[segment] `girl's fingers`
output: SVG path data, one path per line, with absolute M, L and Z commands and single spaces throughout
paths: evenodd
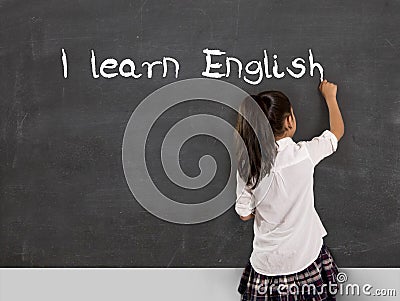
M 330 82 L 328 82 L 325 78 L 319 85 L 319 89 L 322 89 L 322 86 L 326 84 L 330 84 Z

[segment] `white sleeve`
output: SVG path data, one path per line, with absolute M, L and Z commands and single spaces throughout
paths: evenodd
M 237 180 L 236 197 L 235 210 L 239 216 L 247 216 L 253 213 L 255 207 L 254 206 L 254 198 L 252 193 L 248 186 L 247 187 L 244 181 L 243 181 L 239 175 L 239 173 L 237 173 Z
M 335 135 L 329 130 L 325 130 L 321 135 L 313 138 L 313 140 L 300 142 L 300 144 L 305 145 L 307 149 L 314 166 L 318 164 L 322 159 L 330 155 L 336 151 L 338 145 L 338 141 Z

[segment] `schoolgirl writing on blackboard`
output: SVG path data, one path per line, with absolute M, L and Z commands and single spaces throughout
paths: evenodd
M 254 231 L 253 250 L 241 277 L 238 289 L 242 300 L 334 300 L 336 280 L 338 268 L 328 248 L 324 243 L 323 238 L 327 233 L 314 207 L 313 182 L 314 167 L 324 158 L 336 151 L 338 143 L 344 133 L 344 125 L 336 97 L 338 86 L 325 80 L 318 86 L 326 102 L 329 112 L 330 129 L 323 131 L 321 135 L 310 140 L 296 143 L 292 139 L 296 129 L 296 120 L 289 98 L 280 91 L 265 91 L 244 100 L 239 109 L 236 129 L 244 142 L 243 149 L 238 149 L 238 166 L 236 211 L 244 221 L 254 218 Z M 255 128 L 251 129 L 247 120 L 243 116 L 253 116 L 251 103 L 256 102 L 269 121 L 274 136 L 275 150 L 273 161 L 270 165 L 261 162 L 260 143 L 255 134 L 261 131 L 264 125 L 255 122 Z M 241 156 L 246 151 L 249 157 Z

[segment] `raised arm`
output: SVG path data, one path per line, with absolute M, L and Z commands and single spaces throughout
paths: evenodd
M 340 110 L 338 105 L 336 96 L 337 92 L 337 85 L 326 80 L 324 80 L 319 84 L 319 89 L 325 100 L 328 107 L 329 112 L 330 130 L 336 137 L 338 142 L 344 134 L 344 124 Z

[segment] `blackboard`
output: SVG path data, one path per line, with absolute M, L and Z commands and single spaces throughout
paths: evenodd
M 172 72 L 163 78 L 160 70 L 155 70 L 153 78 L 92 78 L 90 71 L 90 51 L 95 49 L 97 60 L 113 57 L 120 60 L 128 57 L 138 61 L 157 60 L 165 56 L 177 58 L 181 65 L 179 80 L 200 77 L 205 65 L 203 49 L 220 49 L 246 62 L 263 56 L 263 50 L 278 54 L 283 66 L 298 56 L 306 57 L 310 48 L 324 67 L 325 77 L 338 84 L 338 98 L 347 130 L 336 153 L 319 164 L 315 172 L 315 197 L 317 209 L 328 232 L 325 240 L 341 267 L 399 267 L 400 236 L 399 187 L 399 134 L 400 36 L 400 1 L 205 1 L 75 1 L 31 1 L 1 0 L 0 8 L 0 266 L 37 267 L 244 267 L 252 248 L 252 222 L 241 222 L 233 208 L 209 222 L 192 225 L 169 223 L 152 215 L 135 201 L 125 181 L 121 160 L 121 148 L 125 127 L 133 111 L 140 101 L 157 89 L 177 80 Z M 291 100 L 297 117 L 298 127 L 294 140 L 310 139 L 328 127 L 328 112 L 317 90 L 318 77 L 307 74 L 301 78 L 264 79 L 259 85 L 251 85 L 234 76 L 223 79 L 251 93 L 274 89 L 284 91 Z M 196 137 L 187 147 L 183 160 L 186 173 L 196 175 L 199 155 L 210 153 L 223 162 L 226 158 L 222 145 L 208 137 Z M 165 125 L 194 112 L 226 114 L 220 107 L 202 105 L 195 101 L 170 111 L 152 135 L 157 146 Z M 174 191 L 163 176 L 157 151 L 152 149 L 149 155 L 156 181 L 167 190 Z M 218 192 L 224 176 L 222 171 L 203 194 Z M 62 77 L 61 48 L 68 52 L 68 78 Z M 182 198 L 194 203 L 202 194 L 184 193 Z

